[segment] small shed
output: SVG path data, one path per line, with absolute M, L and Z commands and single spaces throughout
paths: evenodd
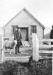
M 13 32 L 14 28 L 17 26 L 20 28 L 22 37 L 22 40 L 31 42 L 31 37 L 30 37 L 33 32 L 35 31 L 36 34 L 37 32 L 38 39 L 43 39 L 44 37 L 44 31 L 45 27 L 31 14 L 28 10 L 24 8 L 25 9 L 22 9 L 17 15 L 16 13 L 16 17 L 15 15 L 3 28 L 4 28 L 4 37 L 10 38 L 14 35 Z

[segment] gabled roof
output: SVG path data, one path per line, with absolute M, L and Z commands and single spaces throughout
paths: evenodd
M 40 26 L 44 29 L 45 29 L 44 25 L 40 22 L 30 13 L 29 12 L 26 8 L 24 8 L 18 13 L 8 22 L 6 24 L 3 28 L 5 28 L 5 26 L 9 23 L 17 16 L 23 11 L 27 12 L 35 21 L 39 23 Z

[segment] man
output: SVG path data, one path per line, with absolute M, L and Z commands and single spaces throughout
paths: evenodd
M 14 38 L 17 42 L 15 49 L 15 54 L 19 53 L 19 49 L 21 45 L 22 45 L 21 40 L 22 39 L 20 31 L 18 27 L 16 27 L 14 35 Z
M 50 33 L 50 39 L 53 39 L 53 27 L 52 25 L 52 29 Z M 53 45 L 53 42 L 51 42 L 51 45 Z
M 50 39 L 53 39 L 53 25 L 50 33 Z M 51 52 L 49 56 L 51 56 L 52 58 L 52 56 Z M 53 42 L 51 42 L 51 45 L 53 45 Z M 53 47 L 51 47 L 51 50 L 53 50 Z

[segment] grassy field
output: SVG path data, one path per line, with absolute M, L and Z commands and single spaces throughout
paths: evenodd
M 5 62 L 1 64 L 0 65 L 0 75 L 52 75 L 52 59 L 47 59 L 49 60 L 45 59 L 43 59 L 39 60 L 38 62 L 36 62 L 32 60 L 30 62 L 26 63 L 21 63 L 14 61 L 10 61 L 10 60 Z

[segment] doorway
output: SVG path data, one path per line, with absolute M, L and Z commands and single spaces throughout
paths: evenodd
M 28 41 L 28 27 L 20 27 L 22 38 L 23 41 Z

